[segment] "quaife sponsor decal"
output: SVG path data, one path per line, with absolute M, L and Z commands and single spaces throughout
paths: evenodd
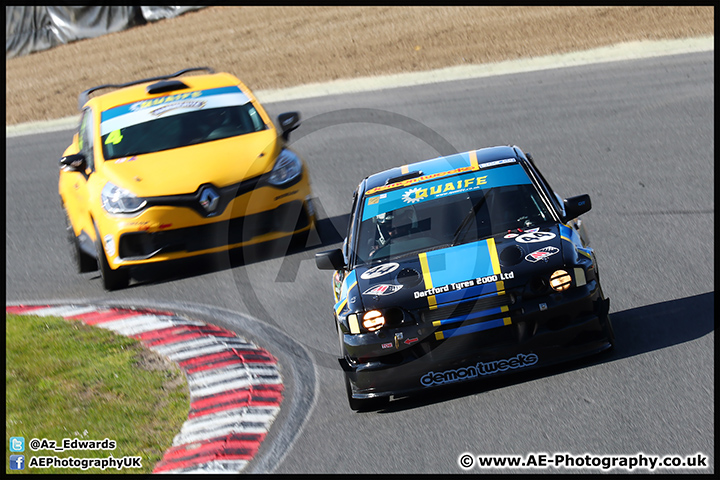
M 201 96 L 203 92 L 199 91 L 192 92 L 155 98 L 134 103 L 129 107 L 129 111 L 133 112 L 154 106 L 191 99 Z
M 451 383 L 468 380 L 476 379 L 482 376 L 490 375 L 510 370 L 531 366 L 538 362 L 538 357 L 535 353 L 523 354 L 521 353 L 512 358 L 497 360 L 489 362 L 479 362 L 475 365 L 441 372 L 428 372 L 420 378 L 420 383 L 426 387 Z
M 157 117 L 162 115 L 167 112 L 173 110 L 180 108 L 199 109 L 203 108 L 207 103 L 204 101 L 185 101 L 183 102 L 179 102 L 166 105 L 163 106 L 150 111 L 150 114 Z
M 476 177 L 460 177 L 460 179 L 443 183 L 438 183 L 430 185 L 426 188 L 417 187 L 409 189 L 402 194 L 402 200 L 403 202 L 412 204 L 431 197 L 439 197 L 451 194 L 462 193 L 480 188 L 480 186 L 487 184 L 487 175 Z

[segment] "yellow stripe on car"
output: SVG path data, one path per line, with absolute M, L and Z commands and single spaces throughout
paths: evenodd
M 478 170 L 479 168 L 477 157 L 477 151 L 471 151 L 469 154 L 471 166 L 471 170 Z
M 423 278 L 426 290 L 431 290 L 433 286 L 427 259 L 427 254 L 422 252 L 419 256 Z M 437 308 L 436 296 L 432 295 L 427 297 L 428 299 L 429 309 L 433 310 Z

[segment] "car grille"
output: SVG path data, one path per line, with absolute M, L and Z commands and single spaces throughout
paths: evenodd
M 506 294 L 502 295 L 496 295 L 475 299 L 469 301 L 442 307 L 438 307 L 437 309 L 424 311 L 421 315 L 424 323 L 430 323 L 478 313 L 486 310 L 505 306 L 509 307 L 514 303 L 515 299 L 513 294 Z
M 290 233 L 308 226 L 309 218 L 302 201 L 293 201 L 282 205 L 274 210 L 205 225 L 157 232 L 135 232 L 123 234 L 119 242 L 119 256 L 125 260 L 150 258 L 156 254 L 182 251 L 193 252 L 250 241 L 255 237 L 274 232 L 285 232 Z
M 500 295 L 491 295 L 451 305 L 443 306 L 433 310 L 427 310 L 421 313 L 422 322 L 432 326 L 434 333 L 428 337 L 428 341 L 424 348 L 433 352 L 437 359 L 454 355 L 456 351 L 477 352 L 487 348 L 495 348 L 499 346 L 516 344 L 518 340 L 516 325 L 506 323 L 505 318 L 512 317 L 513 311 L 512 306 L 515 302 L 515 295 L 511 293 Z

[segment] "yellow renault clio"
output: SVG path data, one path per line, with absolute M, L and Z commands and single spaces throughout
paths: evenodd
M 82 92 L 79 97 L 81 116 L 78 131 L 60 161 L 59 190 L 74 258 L 80 273 L 100 269 L 104 287 L 109 290 L 128 287 L 133 267 L 209 253 L 273 240 L 292 235 L 302 238 L 315 226 L 315 213 L 307 167 L 298 155 L 287 146 L 289 134 L 299 126 L 300 116 L 296 111 L 278 115 L 279 131 L 249 89 L 235 76 L 200 67 L 182 70 L 173 74 L 116 85 L 101 85 Z M 109 91 L 90 98 L 90 94 L 99 90 Z

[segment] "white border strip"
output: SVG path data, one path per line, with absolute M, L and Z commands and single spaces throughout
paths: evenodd
M 584 51 L 475 65 L 456 66 L 423 72 L 403 73 L 304 85 L 285 89 L 260 91 L 256 96 L 261 102 L 269 103 L 281 101 L 338 94 L 363 92 L 391 88 L 412 86 L 501 75 L 616 61 L 638 59 L 714 50 L 714 36 L 701 38 L 659 41 L 640 41 L 623 43 Z
M 628 42 L 584 51 L 476 65 L 457 66 L 423 72 L 406 73 L 340 80 L 326 83 L 316 83 L 281 89 L 257 91 L 256 96 L 261 103 L 270 103 L 340 94 L 364 92 L 391 88 L 421 85 L 441 82 L 493 76 L 616 61 L 639 59 L 698 52 L 714 51 L 714 36 L 673 40 Z M 78 124 L 79 115 L 43 122 L 35 122 L 6 126 L 6 138 L 73 129 Z
M 188 454 L 201 447 L 200 442 L 216 439 L 236 433 L 253 433 L 267 435 L 273 422 L 280 412 L 280 406 L 246 406 L 235 408 L 230 408 L 187 419 L 173 439 L 172 447 L 186 447 Z M 242 387 L 283 384 L 277 362 L 267 364 L 241 363 L 188 373 L 187 368 L 177 366 L 185 375 L 190 395 L 190 404 L 207 396 L 216 396 Z M 168 327 L 184 325 L 202 326 L 207 323 L 177 315 L 170 316 L 147 311 L 136 311 L 126 308 L 107 307 L 88 305 L 49 305 L 42 308 L 28 308 L 24 315 L 72 317 L 84 323 L 83 315 L 104 311 L 124 311 L 128 316 L 116 320 L 94 323 L 93 326 L 114 331 L 122 335 L 129 336 L 137 333 L 162 330 Z M 208 352 L 231 351 L 237 348 L 245 350 L 266 351 L 241 337 L 218 337 L 210 333 L 187 340 L 171 341 L 158 345 L 150 346 L 142 340 L 138 340 L 142 346 L 168 358 L 176 363 L 181 360 L 201 356 Z M 238 473 L 248 465 L 249 461 L 223 460 L 204 462 L 186 461 L 191 467 L 164 468 L 183 462 L 165 458 L 172 449 L 168 449 L 157 463 L 163 470 L 155 473 L 188 473 L 192 472 L 225 473 Z M 220 448 L 214 453 L 221 457 L 224 451 Z

